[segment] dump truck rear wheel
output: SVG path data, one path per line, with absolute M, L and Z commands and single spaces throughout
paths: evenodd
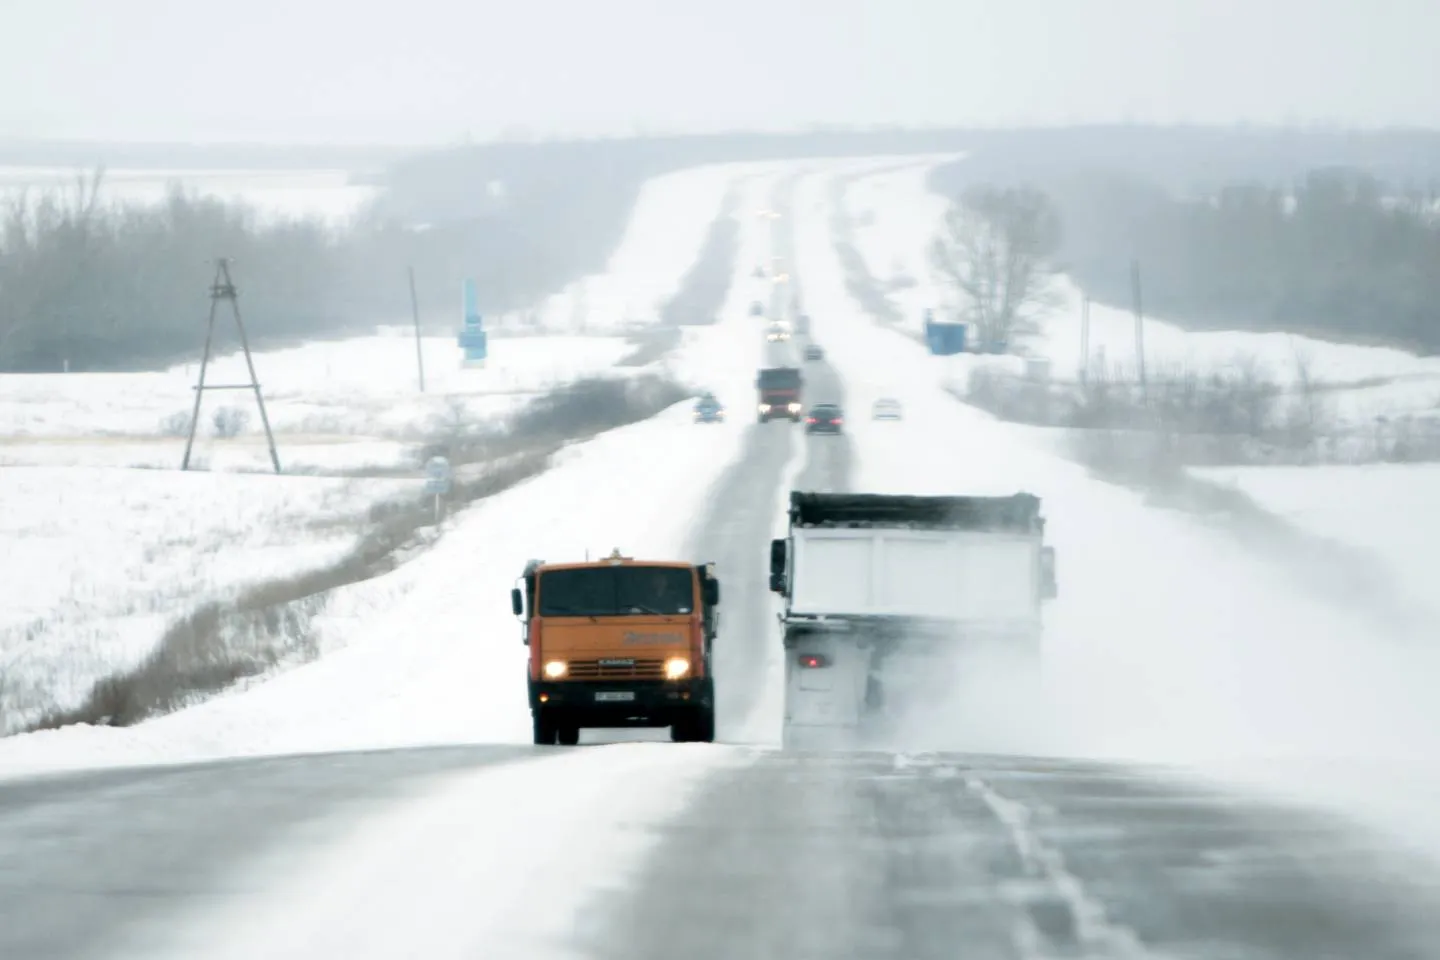
M 580 735 L 580 729 L 578 725 L 569 724 L 559 725 L 557 732 L 558 744 L 566 746 L 574 746 L 578 744 Z

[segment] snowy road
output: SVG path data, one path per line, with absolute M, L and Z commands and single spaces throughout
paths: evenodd
M 689 958 L 748 960 L 1100 957 L 1395 960 L 1440 956 L 1440 898 L 1422 866 L 1335 821 L 1205 791 L 1162 773 L 1093 764 L 933 755 L 790 755 L 748 748 L 626 744 L 570 751 L 568 757 L 523 763 L 544 748 L 453 748 L 266 760 L 74 776 L 3 787 L 0 799 L 0 954 L 6 958 L 318 956 Z M 613 836 L 641 821 L 652 852 L 634 877 L 613 877 L 572 915 L 540 921 L 522 911 L 498 927 L 489 883 L 516 884 L 515 855 L 563 870 L 529 880 L 560 911 L 577 873 L 604 879 L 615 864 L 568 834 L 561 845 L 576 861 L 557 860 L 531 821 L 553 818 L 552 806 L 588 807 L 594 831 Z M 678 757 L 650 763 L 649 777 L 704 754 L 723 756 L 680 809 L 653 816 L 656 782 L 625 769 L 630 750 Z M 587 784 L 575 797 L 542 790 L 538 813 L 512 803 L 512 793 L 560 783 Z M 347 852 L 318 875 L 299 870 L 291 888 L 286 869 L 331 846 Z M 284 840 L 284 860 L 263 868 L 247 865 L 258 851 Z M 461 777 L 474 785 L 454 801 L 424 794 Z M 388 855 L 345 839 L 361 829 L 396 846 Z M 468 900 L 473 929 L 440 922 L 457 904 Z M 618 820 L 585 792 L 602 789 L 625 813 Z M 395 874 L 397 856 L 425 875 L 431 887 Z M 499 834 L 529 825 L 514 839 L 523 853 L 497 846 Z M 474 821 L 469 837 L 453 823 L 455 804 Z M 356 890 L 379 888 L 384 907 L 370 905 Z M 506 806 L 504 812 L 472 806 L 484 794 Z M 397 835 L 399 818 L 417 825 L 417 835 Z M 601 762 L 621 776 L 592 780 Z
M 105 956 L 119 929 L 137 918 L 234 892 L 230 868 L 274 839 L 312 823 L 336 825 L 419 788 L 431 776 L 504 762 L 534 752 L 537 748 L 496 746 L 279 758 L 66 775 L 4 784 L 0 789 L 0 957 L 17 960 Z
M 1440 899 L 1404 860 L 1323 819 L 1204 792 L 1162 775 L 1103 765 L 935 755 L 770 755 L 715 777 L 701 799 L 662 830 L 661 849 L 637 886 L 614 894 L 595 911 L 611 919 L 603 934 L 583 955 L 610 960 L 685 957 L 695 960 L 930 960 L 1051 957 L 1392 960 L 1440 956 Z

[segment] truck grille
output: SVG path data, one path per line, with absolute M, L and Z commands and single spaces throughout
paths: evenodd
M 570 662 L 568 674 L 571 679 L 609 679 L 632 678 L 659 679 L 664 677 L 664 661 L 657 659 L 640 659 L 630 660 L 623 658 L 603 659 L 577 660 Z

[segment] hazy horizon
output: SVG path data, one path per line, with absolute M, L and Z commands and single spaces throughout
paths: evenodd
M 0 91 L 0 137 L 148 142 L 415 145 L 509 138 L 787 130 L 824 125 L 975 126 L 1116 123 L 1323 123 L 1344 126 L 1440 127 L 1440 105 L 1430 96 L 1440 77 L 1429 39 L 1440 23 L 1440 4 L 1398 0 L 1367 12 L 1355 2 L 1321 7 L 1296 0 L 1088 0 L 1014 0 L 1002 8 L 982 0 L 836 0 L 774 4 L 735 0 L 720 14 L 656 0 L 484 2 L 425 0 L 360 7 L 323 0 L 300 5 L 254 0 L 235 16 L 179 0 L 135 0 L 123 6 L 91 0 L 0 0 Z

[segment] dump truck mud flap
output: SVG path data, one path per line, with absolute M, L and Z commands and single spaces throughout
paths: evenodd
M 870 650 L 859 644 L 854 636 L 817 633 L 786 637 L 786 693 L 782 746 L 803 749 L 842 749 L 852 744 L 867 712 L 866 700 L 870 667 Z

